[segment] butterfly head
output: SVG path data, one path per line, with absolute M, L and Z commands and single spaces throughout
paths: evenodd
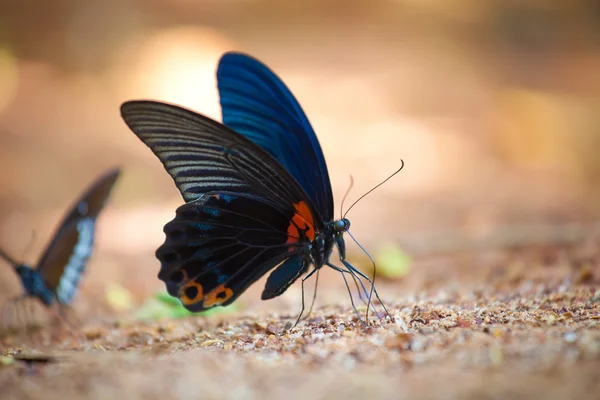
M 23 283 L 23 285 L 27 287 L 27 282 L 30 282 L 35 272 L 31 267 L 25 264 L 18 262 L 7 254 L 2 250 L 0 248 L 0 257 L 10 264 L 14 267 L 15 271 Z
M 14 264 L 15 270 L 19 277 L 25 289 L 28 293 L 32 293 L 34 291 L 33 287 L 35 286 L 34 284 L 36 271 L 29 266 L 25 264 Z
M 333 232 L 338 233 L 343 233 L 349 230 L 350 226 L 350 222 L 347 218 L 343 218 L 338 220 L 331 222 L 330 226 L 330 230 Z
M 45 305 L 50 306 L 54 300 L 54 296 L 51 290 L 46 285 L 38 271 L 25 264 L 16 264 L 15 269 L 21 280 L 22 284 L 28 295 L 39 298 Z
M 17 264 L 14 266 L 15 270 L 19 276 L 22 280 L 27 280 L 31 275 L 33 271 L 32 268 L 25 264 Z

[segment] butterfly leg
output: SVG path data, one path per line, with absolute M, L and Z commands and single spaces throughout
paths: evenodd
M 36 320 L 35 311 L 33 307 L 33 302 L 27 301 L 31 299 L 27 296 L 23 296 L 20 300 L 20 303 L 22 306 L 24 318 L 23 321 L 26 329 L 28 332 L 30 327 L 34 330 L 42 327 L 39 320 Z
M 15 316 L 15 326 L 17 329 L 22 328 L 26 331 L 28 330 L 27 305 L 26 303 L 27 295 L 23 294 L 16 297 L 12 300 L 14 306 Z
M 341 273 L 350 296 L 351 303 L 353 308 L 356 313 L 361 324 L 365 324 L 364 323 L 355 305 L 351 290 L 345 275 L 349 274 L 352 276 L 351 272 L 338 267 L 328 262 L 325 262 L 328 266 L 336 271 Z M 363 289 L 366 293 L 366 290 L 363 284 Z M 354 276 L 353 277 L 353 279 L 357 279 Z
M 368 300 L 368 296 L 362 292 L 359 286 L 359 280 L 355 275 L 350 273 L 350 275 L 352 278 L 354 282 L 359 298 L 365 305 L 368 305 L 367 298 Z M 364 290 L 364 285 L 363 284 L 363 288 Z M 367 292 L 366 291 L 366 290 L 363 291 Z
M 25 295 L 19 295 L 21 296 L 14 297 L 7 300 L 3 303 L 0 315 L 1 317 L 0 332 L 4 335 L 8 335 L 12 333 L 16 330 L 15 320 L 17 320 L 17 314 L 16 305 L 17 307 L 19 297 L 23 296 Z
M 382 306 L 384 310 L 387 315 L 392 321 L 394 320 L 382 301 L 372 280 L 360 271 L 354 267 L 348 262 L 346 261 L 344 257 L 340 257 L 340 260 L 348 270 L 357 275 L 365 279 L 369 282 L 374 293 L 376 297 Z M 369 297 L 369 303 L 371 303 L 370 295 Z M 366 311 L 368 312 L 369 307 Z
M 26 293 L 8 299 L 2 307 L 1 317 L 2 321 L 2 331 L 13 332 L 23 331 L 28 332 L 29 328 L 29 320 L 28 316 L 34 316 L 34 312 L 30 309 L 31 305 L 27 301 L 29 297 Z M 39 327 L 32 323 L 32 328 Z M 34 318 L 33 320 L 34 324 L 36 322 Z
M 52 307 L 49 311 L 51 312 L 50 328 L 50 333 L 53 340 L 63 340 L 68 337 L 74 340 L 83 341 L 85 336 L 78 330 L 78 326 L 69 320 L 69 311 L 71 310 L 69 306 L 64 304 L 58 303 L 56 307 Z
M 352 278 L 356 288 L 359 298 L 367 307 L 369 306 L 369 302 L 368 301 L 370 296 L 369 295 L 366 289 L 366 288 L 362 282 L 352 271 L 344 270 L 345 273 L 349 274 Z M 362 291 L 361 289 L 362 286 Z
M 304 313 L 305 307 L 305 299 L 304 292 L 305 294 L 304 285 L 305 281 L 309 278 L 316 272 L 319 270 L 315 268 L 309 273 L 304 277 L 303 276 L 301 284 L 302 294 L 302 306 L 301 311 L 296 320 L 292 328 L 296 326 L 299 322 L 301 318 Z
M 65 304 L 59 304 L 58 315 L 64 323 L 74 329 L 77 329 L 81 324 L 81 322 L 73 312 L 72 308 Z
M 353 270 L 348 269 L 344 269 L 334 266 L 338 272 L 342 272 L 351 276 L 357 288 L 359 295 L 359 299 L 360 297 L 368 308 L 372 308 L 375 313 L 377 312 L 374 305 L 370 300 L 371 297 L 366 288 L 364 284 L 360 278 Z M 368 309 L 367 311 L 367 321 L 368 319 Z M 351 298 L 352 296 L 351 292 L 350 294 Z M 364 294 L 365 298 L 362 297 Z M 359 286 L 360 283 L 360 288 Z M 361 290 L 362 287 L 362 292 Z
M 56 321 L 66 328 L 67 332 L 76 337 L 81 336 L 80 329 L 81 323 L 78 319 L 74 314 L 72 308 L 65 304 L 59 303 L 58 306 L 58 311 L 55 313 Z
M 317 294 L 317 290 L 319 278 L 319 270 L 317 270 L 316 276 L 315 285 L 313 293 L 313 296 L 310 307 L 308 312 L 304 318 L 308 318 L 312 312 L 315 302 Z
M 364 285 L 360 277 L 366 279 L 371 285 L 370 291 L 367 297 L 368 301 L 367 305 L 366 318 L 368 324 L 368 316 L 372 303 L 372 294 L 375 293 L 376 297 L 379 301 L 388 317 L 393 321 L 393 318 L 388 311 L 381 299 L 374 284 L 376 266 L 372 257 L 348 231 L 347 233 L 369 258 L 373 264 L 374 270 L 373 281 L 349 263 L 346 259 L 345 243 L 341 234 L 336 237 L 336 243 L 340 260 L 351 274 L 359 280 L 364 290 Z M 373 307 L 375 314 L 381 319 L 377 313 L 374 306 Z
M 38 299 L 30 296 L 24 296 L 21 301 L 24 316 L 23 321 L 25 333 L 38 347 L 43 343 L 47 342 L 44 329 L 46 326 L 47 321 L 45 313 L 41 313 L 39 306 L 44 303 L 38 302 Z M 36 306 L 38 307 L 36 311 Z

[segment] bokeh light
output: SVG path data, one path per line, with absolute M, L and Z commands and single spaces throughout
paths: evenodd
M 151 98 L 178 104 L 194 109 L 214 118 L 220 118 L 220 110 L 216 89 L 215 62 L 223 52 L 233 48 L 232 43 L 216 30 L 208 28 L 190 26 L 164 29 L 147 32 L 143 35 L 137 35 L 122 47 L 118 61 L 121 75 L 118 84 L 121 92 L 141 98 Z
M 17 64 L 17 60 L 8 49 L 0 46 L 0 83 L 1 81 L 0 90 L 0 115 L 3 113 L 6 107 L 13 99 L 19 83 L 19 72 Z

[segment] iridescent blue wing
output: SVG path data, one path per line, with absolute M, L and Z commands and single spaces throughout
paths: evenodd
M 309 122 L 297 100 L 279 77 L 261 62 L 245 54 L 231 52 L 223 55 L 218 66 L 217 77 L 224 124 L 248 138 L 274 156 L 299 183 L 315 205 L 320 216 L 325 221 L 333 220 L 333 197 L 326 162 L 319 142 Z
M 36 271 L 40 274 L 48 288 L 55 294 L 59 303 L 69 304 L 76 292 L 80 279 L 84 272 L 88 260 L 93 250 L 96 220 L 100 212 L 103 208 L 120 173 L 120 169 L 113 169 L 96 180 L 76 202 L 62 221 L 55 233 L 53 238 L 40 259 Z
M 165 282 L 168 292 L 179 299 L 186 308 L 192 311 L 201 311 L 215 306 L 228 304 L 238 297 L 251 284 L 282 261 L 305 256 L 307 247 L 323 226 L 321 220 L 315 219 L 312 203 L 295 179 L 266 151 L 245 137 L 216 121 L 188 110 L 168 104 L 146 101 L 132 101 L 122 105 L 121 114 L 128 126 L 158 157 L 174 180 L 186 203 L 177 210 L 175 219 L 165 225 L 166 241 L 157 249 L 156 256 L 162 262 L 158 277 Z M 276 279 L 280 287 L 269 287 L 269 292 L 281 293 L 301 274 L 300 270 L 277 275 L 284 276 L 287 280 Z

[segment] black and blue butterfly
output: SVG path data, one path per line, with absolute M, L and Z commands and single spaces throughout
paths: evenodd
M 347 261 L 343 235 L 350 227 L 350 221 L 345 218 L 334 220 L 333 196 L 326 163 L 318 139 L 301 107 L 284 83 L 264 64 L 245 54 L 231 52 L 223 55 L 218 66 L 217 77 L 224 124 L 178 106 L 153 101 L 128 101 L 121 106 L 121 114 L 127 125 L 159 158 L 177 186 L 186 203 L 176 210 L 176 217 L 163 228 L 167 239 L 155 252 L 162 265 L 158 277 L 165 282 L 168 293 L 178 298 L 187 309 L 195 312 L 231 303 L 259 278 L 274 268 L 267 280 L 261 298 L 267 300 L 280 295 L 303 274 L 307 273 L 302 282 L 326 265 L 341 273 L 348 287 L 347 274 L 361 283 L 363 294 L 367 292 L 360 278 L 372 281 Z M 334 247 L 338 249 L 340 260 L 344 267 L 335 266 L 330 260 Z M 303 297 L 301 317 L 304 310 L 304 287 Z
M 66 214 L 38 263 L 36 268 L 18 262 L 0 249 L 0 257 L 13 266 L 20 279 L 25 291 L 19 298 L 33 297 L 39 299 L 45 306 L 50 307 L 56 302 L 62 307 L 71 304 L 76 293 L 79 282 L 85 270 L 87 262 L 93 251 L 97 217 L 105 204 L 120 173 L 120 169 L 112 169 L 96 180 L 80 197 Z

